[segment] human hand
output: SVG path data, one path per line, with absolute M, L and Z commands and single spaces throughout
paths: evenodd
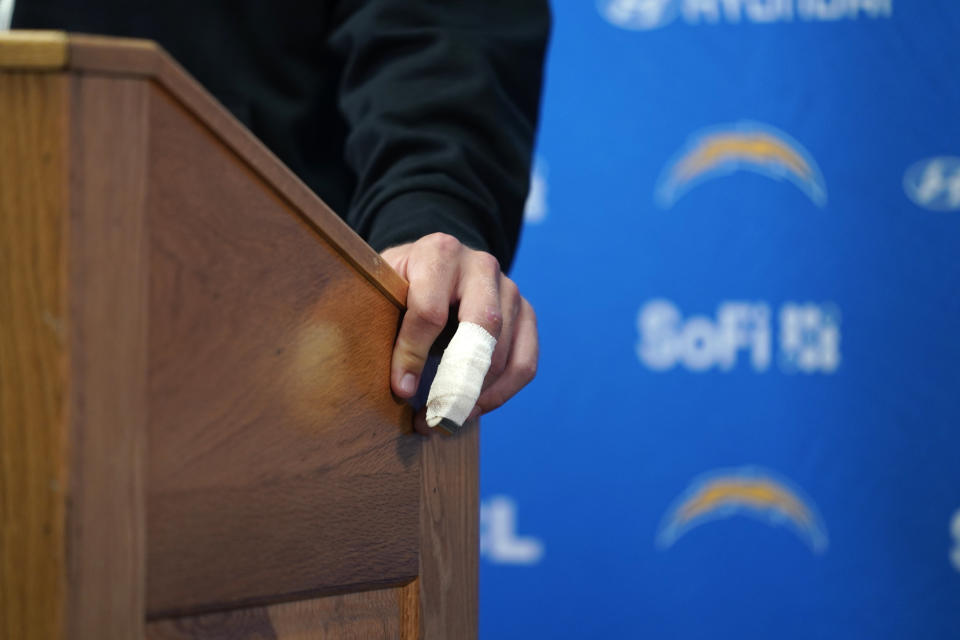
M 468 419 L 473 419 L 502 405 L 534 378 L 538 359 L 538 335 L 533 307 L 520 294 L 516 284 L 500 272 L 499 262 L 490 254 L 468 248 L 448 234 L 436 233 L 412 242 L 382 251 L 382 257 L 409 283 L 407 307 L 394 348 L 391 366 L 391 387 L 397 396 L 408 399 L 416 394 L 430 348 L 446 326 L 451 307 L 459 305 L 458 321 L 479 324 L 497 340 L 489 370 L 484 380 L 481 395 Z M 432 433 L 420 411 L 413 422 L 417 431 L 426 435 Z

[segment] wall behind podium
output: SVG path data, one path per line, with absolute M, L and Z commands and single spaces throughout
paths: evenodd
M 541 374 L 528 390 L 483 423 L 481 629 L 482 638 L 960 638 L 960 13 L 960 3 L 945 0 L 584 0 L 554 2 L 555 23 L 536 164 L 521 251 L 513 275 L 538 310 L 542 340 Z

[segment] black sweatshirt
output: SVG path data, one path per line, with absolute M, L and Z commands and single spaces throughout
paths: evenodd
M 492 252 L 508 269 L 516 247 L 529 177 L 531 152 L 539 104 L 543 60 L 550 22 L 547 0 L 196 0 L 16 0 L 12 27 L 130 36 L 156 40 L 163 46 L 378 251 L 441 230 L 470 246 Z

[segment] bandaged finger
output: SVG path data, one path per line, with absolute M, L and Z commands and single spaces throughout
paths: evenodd
M 462 426 L 473 409 L 481 392 L 484 379 L 490 367 L 497 340 L 479 324 L 462 321 L 443 354 L 435 377 L 430 389 L 427 402 L 426 421 L 429 427 L 439 426 L 458 428 Z

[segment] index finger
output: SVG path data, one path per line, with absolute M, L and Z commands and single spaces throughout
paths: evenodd
M 408 268 L 409 283 L 407 306 L 396 341 L 392 357 L 391 374 L 391 385 L 397 396 L 410 399 L 416 392 L 424 365 L 432 345 L 446 325 L 451 301 L 454 296 L 459 275 L 459 252 L 441 247 L 430 251 L 425 259 L 411 259 Z

